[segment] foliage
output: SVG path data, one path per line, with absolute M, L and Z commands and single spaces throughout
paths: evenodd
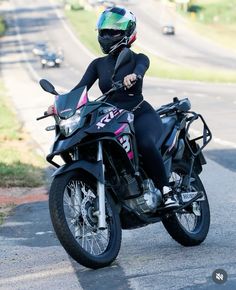
M 7 96 L 2 84 L 0 82 L 0 177 L 0 187 L 21 186 L 33 187 L 42 185 L 44 177 L 44 160 L 34 152 L 32 144 L 30 144 L 30 137 L 22 130 L 21 125 L 12 108 L 13 107 Z
M 1 37 L 4 33 L 6 29 L 6 24 L 2 16 L 0 16 L 0 35 Z

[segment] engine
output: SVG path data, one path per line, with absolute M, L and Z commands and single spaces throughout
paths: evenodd
M 140 214 L 154 212 L 159 205 L 160 207 L 162 200 L 162 195 L 160 191 L 156 188 L 155 187 L 152 180 L 150 179 L 145 179 L 143 183 L 143 194 L 137 198 L 129 199 L 125 201 L 126 205 L 133 209 L 138 211 Z

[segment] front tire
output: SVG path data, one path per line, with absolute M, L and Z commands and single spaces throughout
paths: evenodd
M 69 255 L 75 260 L 86 267 L 95 269 L 104 267 L 112 263 L 119 253 L 121 242 L 121 229 L 120 220 L 113 200 L 108 194 L 106 197 L 106 215 L 107 229 L 103 230 L 99 230 L 97 226 L 98 221 L 97 217 L 92 214 L 97 210 L 98 202 L 96 192 L 96 181 L 88 175 L 72 171 L 55 177 L 51 186 L 49 198 L 49 206 L 52 223 L 57 236 L 62 245 Z
M 192 190 L 197 192 L 202 191 L 204 199 L 203 201 L 197 201 L 187 208 L 178 213 L 173 214 L 168 217 L 163 219 L 163 224 L 167 231 L 175 241 L 179 243 L 184 246 L 194 246 L 198 245 L 204 241 L 208 233 L 210 224 L 210 212 L 209 205 L 206 193 L 203 185 L 198 175 L 193 172 L 191 178 L 192 178 L 191 187 Z M 184 163 L 173 164 L 172 182 L 175 176 L 179 176 L 179 180 L 174 180 L 176 184 L 175 190 L 181 192 L 181 189 L 179 188 L 182 180 L 189 172 L 189 166 Z M 191 217 L 193 221 L 192 225 L 188 220 Z

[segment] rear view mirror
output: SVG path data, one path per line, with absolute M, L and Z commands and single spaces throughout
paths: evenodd
M 112 78 L 113 78 L 120 67 L 125 64 L 129 62 L 131 58 L 132 54 L 130 49 L 128 48 L 124 48 L 120 53 L 117 59 Z
M 44 79 L 41 79 L 39 82 L 39 83 L 43 90 L 52 94 L 57 95 L 58 95 L 58 94 L 55 89 L 53 85 L 48 81 Z

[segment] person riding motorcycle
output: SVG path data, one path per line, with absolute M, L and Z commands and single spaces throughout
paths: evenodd
M 132 56 L 129 62 L 121 66 L 114 77 L 113 81 L 123 80 L 125 88 L 118 91 L 112 94 L 108 97 L 107 102 L 119 108 L 131 111 L 134 115 L 134 125 L 137 144 L 139 153 L 143 155 L 144 167 L 149 177 L 153 180 L 155 187 L 159 189 L 163 195 L 164 207 L 173 207 L 178 206 L 178 202 L 174 197 L 168 186 L 169 184 L 165 169 L 163 160 L 158 148 L 158 141 L 163 132 L 163 126 L 160 117 L 149 103 L 145 101 L 142 94 L 143 78 L 149 66 L 149 58 L 145 55 L 141 53 L 136 53 L 132 51 Z M 130 48 L 132 43 L 136 40 L 136 18 L 133 13 L 125 8 L 116 6 L 114 7 L 105 9 L 100 16 L 97 23 L 98 37 L 98 41 L 103 52 L 106 56 L 97 58 L 90 63 L 84 75 L 78 84 L 71 91 L 86 85 L 89 90 L 97 79 L 101 93 L 107 92 L 112 86 L 112 77 L 117 58 L 122 49 L 126 47 Z M 53 113 L 53 105 L 48 110 L 49 115 Z

